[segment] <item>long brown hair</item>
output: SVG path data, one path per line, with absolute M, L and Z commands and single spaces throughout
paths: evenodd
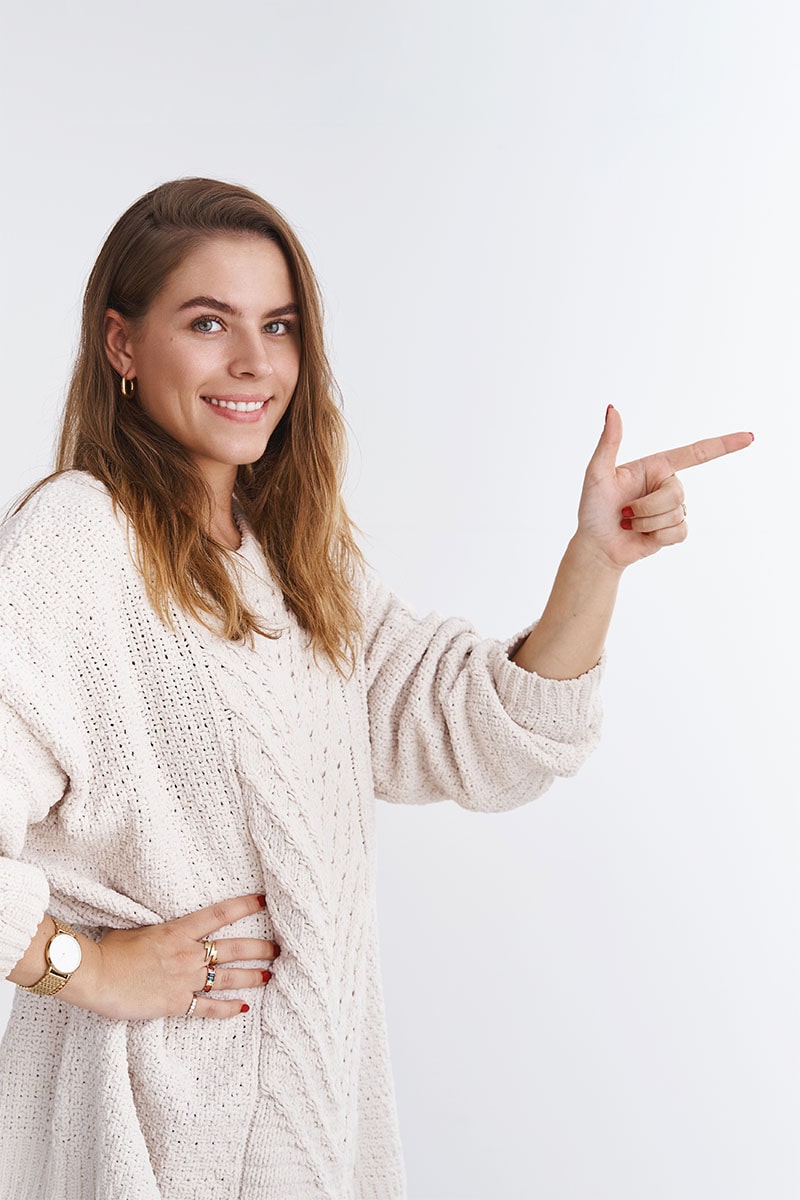
M 341 496 L 347 449 L 345 427 L 338 405 L 338 393 L 324 349 L 321 292 L 300 241 L 281 214 L 265 200 L 243 187 L 201 178 L 186 178 L 162 184 L 136 201 L 113 226 L 91 272 L 85 292 L 80 345 L 63 414 L 55 470 L 83 469 L 102 481 L 135 530 L 139 564 L 153 608 L 169 624 L 170 601 L 230 639 L 279 633 L 265 629 L 240 595 L 226 566 L 227 551 L 207 533 L 211 496 L 186 449 L 157 425 L 135 400 L 121 396 L 120 377 L 107 361 L 102 324 L 107 307 L 134 323 L 142 318 L 170 275 L 199 242 L 210 236 L 235 233 L 258 234 L 278 244 L 287 262 L 299 307 L 301 350 L 299 377 L 293 397 L 259 461 L 238 469 L 235 496 L 258 539 L 287 604 L 309 636 L 314 654 L 323 650 L 339 671 L 353 666 L 360 621 L 353 590 L 356 568 L 365 563 Z

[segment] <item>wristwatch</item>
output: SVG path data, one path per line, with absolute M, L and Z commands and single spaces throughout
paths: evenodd
M 51 918 L 56 928 L 56 932 L 49 940 L 45 948 L 45 957 L 49 967 L 44 975 L 32 986 L 18 985 L 24 990 L 40 995 L 54 995 L 64 986 L 81 963 L 82 955 L 81 947 L 74 932 L 68 925 Z

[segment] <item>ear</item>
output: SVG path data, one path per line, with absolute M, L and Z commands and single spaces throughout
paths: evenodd
M 106 354 L 111 365 L 121 377 L 135 378 L 135 367 L 133 351 L 133 340 L 128 323 L 124 317 L 114 309 L 108 308 L 104 316 L 104 339 Z

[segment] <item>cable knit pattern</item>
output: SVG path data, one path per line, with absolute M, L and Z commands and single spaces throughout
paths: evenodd
M 599 667 L 574 681 L 546 681 L 508 661 L 527 630 L 504 642 L 481 638 L 465 620 L 415 616 L 368 572 L 360 586 L 365 638 L 354 675 L 344 681 L 326 660 L 315 661 L 248 528 L 232 565 L 251 603 L 283 635 L 248 646 L 223 640 L 177 611 L 172 631 L 154 616 L 131 556 L 129 531 L 101 484 L 84 473 L 70 472 L 49 483 L 0 532 L 0 971 L 4 978 L 24 952 L 46 909 L 96 940 L 107 930 L 162 922 L 232 895 L 263 891 L 268 908 L 234 927 L 241 935 L 274 938 L 283 946 L 269 987 L 246 991 L 252 1012 L 236 1020 L 111 1021 L 50 998 L 17 991 L 0 1058 L 0 1195 L 22 1200 L 188 1200 L 213 1191 L 216 1200 L 402 1200 L 405 1185 L 384 1018 L 376 924 L 374 798 L 415 804 L 450 799 L 470 810 L 499 813 L 532 800 L 558 775 L 572 775 L 597 741 Z

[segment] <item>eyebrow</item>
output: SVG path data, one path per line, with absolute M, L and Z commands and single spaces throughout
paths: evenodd
M 194 308 L 214 309 L 230 316 L 241 317 L 243 314 L 228 303 L 209 296 L 197 296 L 181 304 L 178 310 L 179 312 Z M 299 307 L 296 303 L 292 302 L 263 314 L 268 319 L 289 315 L 299 315 Z

